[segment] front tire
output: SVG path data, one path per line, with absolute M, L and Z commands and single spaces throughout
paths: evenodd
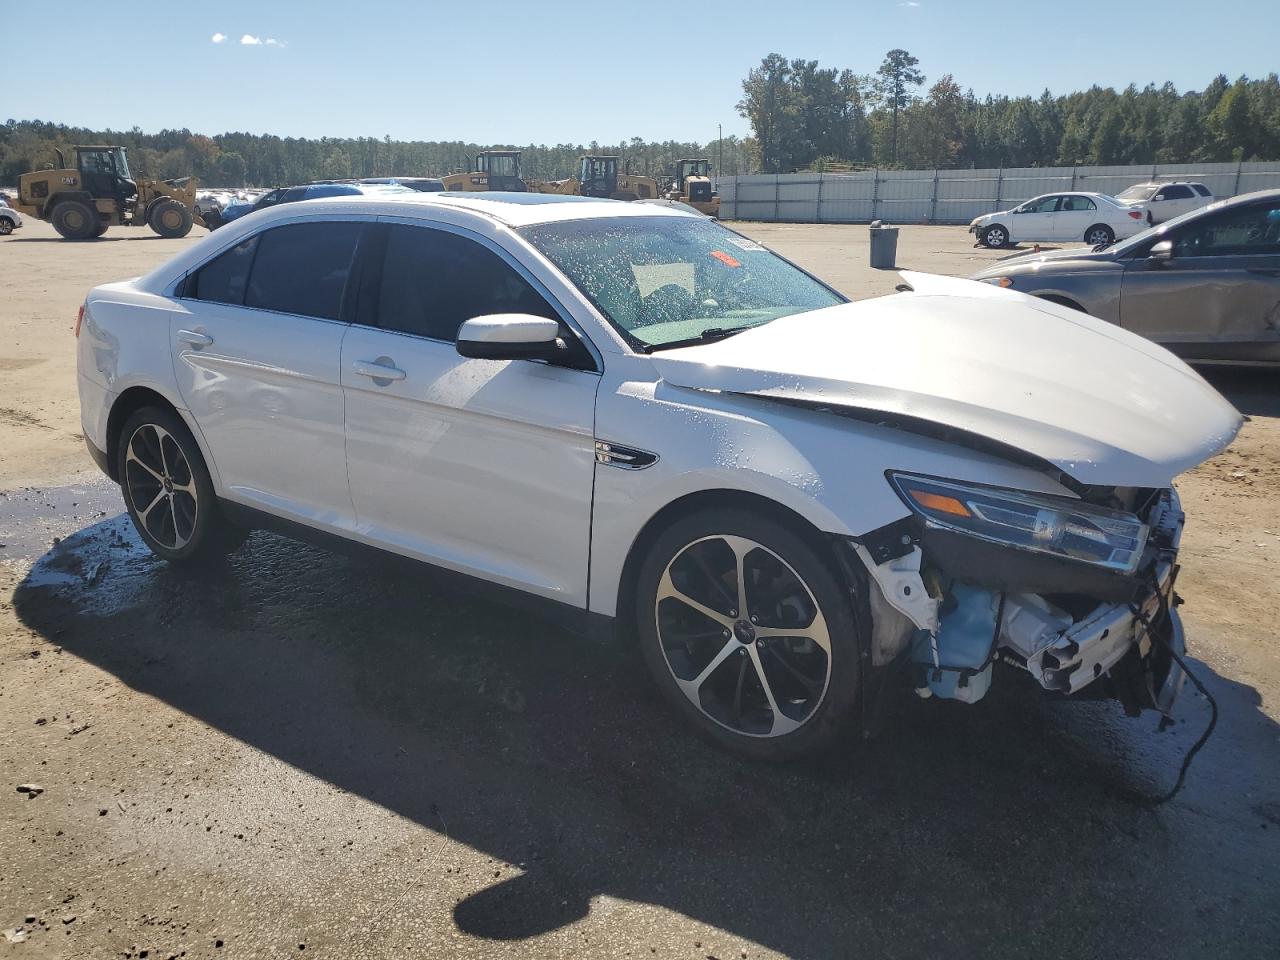
M 116 470 L 130 517 L 144 542 L 156 555 L 173 564 L 207 561 L 224 555 L 242 544 L 248 532 L 226 520 L 220 511 L 209 474 L 197 444 L 184 422 L 173 412 L 157 407 L 147 407 L 134 412 L 123 425 L 116 451 Z
M 666 698 L 706 737 L 731 751 L 754 759 L 785 760 L 820 752 L 830 747 L 853 722 L 858 702 L 862 651 L 864 647 L 846 588 L 824 543 L 770 517 L 735 508 L 704 510 L 676 521 L 657 538 L 642 565 L 637 581 L 636 605 L 638 634 L 647 666 Z
M 85 240 L 95 237 L 99 219 L 97 211 L 84 202 L 73 200 L 64 200 L 55 207 L 51 217 L 52 226 L 63 238 L 73 240 Z
M 0 236 L 8 235 L 12 233 L 15 225 L 6 217 L 0 217 Z
M 191 211 L 184 204 L 172 199 L 163 199 L 154 204 L 148 216 L 148 222 L 152 230 L 161 237 L 172 239 L 184 237 L 191 231 L 194 220 Z
M 1005 226 L 997 224 L 985 228 L 982 234 L 982 243 L 989 248 L 998 249 L 1005 247 L 1009 244 L 1009 232 Z

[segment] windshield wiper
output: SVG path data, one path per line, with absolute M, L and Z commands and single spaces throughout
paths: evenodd
M 641 349 L 644 353 L 649 354 L 658 350 L 663 350 L 717 341 L 744 331 L 755 325 L 748 325 L 741 327 L 731 328 L 713 327 L 704 329 L 696 336 L 654 344 L 644 344 Z

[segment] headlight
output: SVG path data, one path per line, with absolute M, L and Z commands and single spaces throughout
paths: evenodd
M 982 282 L 999 286 L 1003 288 L 1009 288 L 1013 287 L 1014 283 L 1013 279 L 1009 277 L 993 277 L 991 278 L 984 278 L 980 281 Z
M 1148 535 L 1149 527 L 1134 515 L 1067 499 L 1013 490 L 977 486 L 906 474 L 890 474 L 890 480 L 906 504 L 930 525 L 995 543 L 1086 563 L 1127 574 L 1137 569 Z

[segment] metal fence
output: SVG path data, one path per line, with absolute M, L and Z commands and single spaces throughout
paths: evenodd
M 788 222 L 863 223 L 878 219 L 893 223 L 968 223 L 973 217 L 1011 207 L 1035 196 L 1056 191 L 1077 190 L 1114 195 L 1130 185 L 1150 180 L 1182 179 L 1203 182 L 1219 199 L 1260 189 L 1280 188 L 1280 162 L 1225 163 L 946 170 L 873 170 L 844 174 L 809 173 L 721 178 L 721 219 Z

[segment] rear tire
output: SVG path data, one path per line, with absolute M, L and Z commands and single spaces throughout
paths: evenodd
M 96 237 L 100 237 L 104 235 L 108 228 L 108 224 L 100 220 L 95 229 L 94 236 Z
M 985 246 L 992 249 L 999 249 L 1009 245 L 1009 233 L 1007 228 L 1002 225 L 996 224 L 984 229 L 982 235 L 982 241 Z
M 1082 241 L 1091 246 L 1108 245 L 1114 243 L 1115 239 L 1114 231 L 1108 226 L 1104 224 L 1095 224 L 1086 230 Z
M 769 516 L 738 508 L 712 508 L 678 519 L 656 539 L 643 562 L 636 583 L 637 630 L 645 662 L 663 694 L 698 731 L 718 745 L 752 759 L 787 760 L 825 751 L 853 725 L 859 700 L 861 657 L 867 639 L 860 636 L 847 589 L 823 543 Z
M 164 238 L 174 239 L 185 237 L 190 231 L 194 222 L 191 210 L 178 201 L 171 199 L 156 201 L 148 215 L 148 223 L 154 232 Z
M 55 207 L 51 217 L 52 226 L 63 238 L 73 240 L 85 240 L 95 237 L 99 219 L 97 211 L 85 203 L 77 200 L 64 200 Z
M 129 515 L 144 542 L 153 553 L 172 564 L 192 564 L 220 558 L 240 546 L 249 531 L 228 521 L 221 512 L 205 462 L 191 433 L 175 412 L 159 407 L 145 407 L 134 412 L 123 425 L 115 453 L 116 469 Z

